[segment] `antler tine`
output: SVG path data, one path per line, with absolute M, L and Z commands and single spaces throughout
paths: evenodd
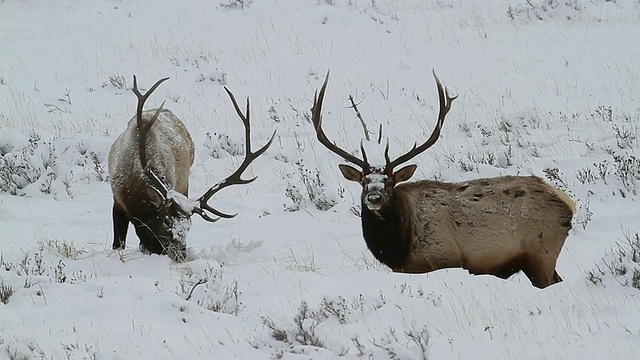
M 148 98 L 157 88 L 161 83 L 169 79 L 169 77 L 166 77 L 159 80 L 144 94 L 141 94 L 137 86 L 137 79 L 135 75 L 133 77 L 133 88 L 132 90 L 137 97 L 138 101 L 136 115 L 139 130 L 141 128 L 142 116 L 143 108 L 144 104 Z M 147 127 L 147 129 L 154 123 L 158 116 L 154 116 L 154 118 Z
M 258 176 L 248 179 L 242 179 L 242 174 L 254 160 L 264 153 L 271 145 L 275 137 L 276 132 L 275 130 L 267 143 L 255 152 L 252 152 L 251 148 L 250 125 L 250 107 L 249 98 L 247 98 L 245 115 L 241 111 L 234 96 L 228 88 L 224 87 L 232 102 L 236 112 L 242 121 L 245 128 L 245 158 L 238 168 L 231 175 L 215 184 L 198 199 L 200 206 L 194 209 L 194 213 L 198 214 L 205 220 L 211 222 L 217 221 L 221 218 L 232 218 L 238 214 L 227 214 L 215 209 L 206 203 L 217 192 L 231 185 L 238 185 L 252 183 Z M 207 215 L 204 210 L 210 212 L 219 218 L 213 218 Z
M 370 168 L 366 160 L 362 160 L 342 149 L 328 139 L 322 128 L 322 105 L 329 78 L 329 72 L 328 70 L 325 79 L 319 93 L 317 91 L 314 97 L 314 103 L 312 109 L 312 120 L 316 133 L 318 141 L 328 149 L 341 157 L 347 161 L 359 166 L 364 170 Z M 365 158 L 364 148 L 361 146 L 362 151 Z
M 144 104 L 149 97 L 161 83 L 169 79 L 169 77 L 163 78 L 157 81 L 145 94 L 141 94 L 138 88 L 136 75 L 133 75 L 133 86 L 132 90 L 136 96 L 138 100 L 136 114 L 136 118 L 138 130 L 139 142 L 139 154 L 142 167 L 144 170 L 146 167 L 146 143 L 148 132 L 151 127 L 155 122 L 164 104 L 164 101 L 162 104 L 157 110 L 151 121 L 145 124 L 142 119 L 142 115 Z
M 439 99 L 439 114 L 437 123 L 429 138 L 424 143 L 419 146 L 415 142 L 411 150 L 392 161 L 388 161 L 390 160 L 388 153 L 388 143 L 385 152 L 385 157 L 387 161 L 387 165 L 386 166 L 388 170 L 392 170 L 398 165 L 408 161 L 419 154 L 423 152 L 435 144 L 439 137 L 445 118 L 451 107 L 452 102 L 459 96 L 451 97 L 446 86 L 444 89 L 439 79 L 433 70 L 433 74 L 436 82 Z
M 151 127 L 157 119 L 166 101 L 163 101 L 159 108 L 156 111 L 154 115 L 150 121 L 146 124 L 142 123 L 141 115 L 137 120 L 139 133 L 138 132 L 139 140 L 139 156 L 142 168 L 146 170 L 147 168 L 146 147 L 146 143 L 148 136 L 149 131 Z
M 165 104 L 164 100 L 151 119 L 151 120 L 145 123 L 143 122 L 142 115 L 144 104 L 148 98 L 157 88 L 161 83 L 169 79 L 169 77 L 163 78 L 157 81 L 144 95 L 140 93 L 137 83 L 137 78 L 134 74 L 133 79 L 133 86 L 132 90 L 138 99 L 136 114 L 136 119 L 138 130 L 139 144 L 138 148 L 139 152 L 139 157 L 142 169 L 146 172 L 148 178 L 152 183 L 151 188 L 166 200 L 167 193 L 167 187 L 151 169 L 147 168 L 146 145 L 149 131 L 151 127 L 156 121 Z

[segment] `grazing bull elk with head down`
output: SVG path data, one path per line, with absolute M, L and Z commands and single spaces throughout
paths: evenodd
M 390 160 L 388 142 L 385 151 L 386 165 L 374 166 L 368 162 L 363 146 L 361 159 L 340 148 L 328 139 L 322 128 L 322 103 L 328 81 L 328 75 L 314 100 L 312 119 L 319 142 L 331 151 L 360 168 L 342 164 L 338 166 L 344 178 L 361 184 L 362 223 L 363 233 L 367 246 L 377 259 L 396 272 L 413 273 L 424 273 L 440 269 L 461 267 L 476 275 L 489 274 L 505 279 L 522 270 L 535 287 L 544 288 L 562 280 L 555 270 L 556 262 L 571 225 L 575 205 L 567 195 L 535 176 L 508 176 L 473 180 L 461 183 L 449 183 L 427 180 L 398 184 L 410 179 L 416 169 L 416 164 L 394 169 L 431 147 L 437 141 L 446 115 L 456 97 L 450 97 L 435 74 L 440 107 L 437 124 L 431 135 L 425 142 L 393 160 Z
M 188 199 L 189 173 L 194 160 L 194 145 L 190 135 L 182 121 L 169 110 L 163 109 L 161 105 L 158 109 L 143 111 L 144 103 L 154 90 L 168 78 L 164 78 L 156 82 L 145 94 L 141 94 L 137 86 L 137 80 L 134 75 L 133 90 L 138 99 L 136 116 L 130 120 L 127 128 L 112 144 L 109 155 L 109 173 L 114 200 L 113 211 L 114 243 L 113 249 L 124 248 L 129 221 L 133 224 L 140 241 L 141 250 L 159 254 L 166 254 L 176 261 L 183 261 L 186 257 L 186 235 L 191 226 L 191 217 L 195 212 L 205 220 L 213 223 L 221 218 L 232 218 L 237 214 L 226 214 L 215 209 L 207 203 L 214 194 L 228 186 L 249 183 L 257 178 L 242 179 L 241 175 L 251 162 L 264 153 L 273 141 L 275 131 L 268 143 L 255 152 L 251 151 L 250 141 L 249 100 L 247 99 L 246 114 L 242 113 L 232 93 L 225 87 L 238 115 L 244 124 L 245 132 L 245 159 L 234 173 L 213 186 L 196 200 Z

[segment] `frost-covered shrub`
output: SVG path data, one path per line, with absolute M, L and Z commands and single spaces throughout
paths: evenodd
M 242 310 L 243 306 L 240 299 L 241 293 L 238 289 L 238 285 L 237 281 L 223 282 L 223 267 L 221 264 L 218 268 L 206 267 L 203 275 L 191 274 L 187 275 L 181 278 L 179 283 L 180 287 L 176 293 L 188 301 L 195 300 L 196 304 L 211 311 L 221 313 L 236 315 Z
M 507 7 L 506 14 L 513 20 L 537 21 L 555 19 L 570 21 L 588 20 L 597 22 L 612 19 L 626 18 L 625 7 L 620 5 L 619 0 L 517 0 Z
M 216 159 L 224 158 L 228 155 L 235 156 L 244 155 L 244 147 L 243 143 L 231 138 L 230 136 L 225 134 L 211 133 L 207 132 L 205 140 L 203 144 L 210 156 Z
M 355 334 L 348 336 L 350 325 L 360 322 L 363 316 L 376 316 L 375 312 L 387 303 L 381 292 L 379 298 L 368 299 L 364 295 L 360 295 L 349 301 L 343 297 L 331 298 L 325 298 L 316 306 L 310 306 L 307 301 L 302 301 L 293 317 L 283 320 L 277 321 L 268 316 L 262 316 L 262 323 L 275 343 L 262 343 L 255 341 L 253 345 L 257 348 L 264 346 L 278 349 L 276 353 L 282 356 L 285 352 L 293 354 L 326 353 L 328 358 L 340 357 L 351 353 L 361 358 L 418 359 L 428 359 L 429 334 L 426 325 L 416 326 L 409 326 L 401 331 L 391 327 L 383 330 L 381 337 L 374 337 L 370 339 L 361 339 Z M 344 332 L 340 331 L 345 341 L 336 340 L 334 334 L 336 326 L 344 327 Z
M 4 271 L 12 273 L 23 279 L 23 288 L 28 288 L 39 283 L 63 283 L 74 284 L 80 282 L 86 282 L 88 277 L 82 270 L 74 270 L 69 273 L 66 269 L 66 263 L 54 254 L 46 253 L 42 247 L 32 253 L 28 252 L 23 253 L 22 257 L 17 259 L 11 260 L 7 259 L 0 253 L 0 273 Z
M 614 167 L 614 172 L 624 189 L 634 195 L 637 194 L 638 185 L 640 184 L 640 159 L 632 154 L 624 153 L 612 154 L 614 161 L 613 163 Z
M 113 87 L 117 89 L 125 89 L 126 87 L 126 81 L 125 77 L 121 75 L 116 73 L 108 77 L 108 79 L 102 83 L 102 88 L 109 87 Z
M 596 264 L 595 268 L 587 273 L 587 279 L 596 285 L 600 284 L 605 285 L 612 284 L 616 282 L 624 286 L 629 286 L 634 288 L 640 290 L 640 234 L 627 231 L 625 234 L 625 243 L 619 243 L 617 248 L 611 252 L 606 254 L 600 263 Z
M 43 140 L 42 136 L 34 131 L 27 135 L 18 135 L 13 131 L 0 131 L 0 191 L 7 192 L 13 195 L 28 196 L 34 196 L 38 194 L 50 194 L 55 198 L 64 197 L 73 198 L 77 182 L 88 183 L 95 181 L 107 181 L 107 156 L 110 140 L 106 138 L 81 139 L 73 138 L 58 138 L 52 137 L 48 140 Z
M 292 326 L 286 325 L 283 327 L 275 323 L 271 318 L 267 317 L 262 318 L 263 323 L 270 331 L 273 338 L 278 341 L 282 341 L 291 344 L 297 344 L 314 346 L 319 347 L 324 347 L 316 332 L 316 328 L 324 321 L 328 318 L 327 315 L 318 310 L 310 310 L 307 303 L 303 301 L 298 309 L 297 313 L 294 317 Z
M 5 285 L 4 281 L 0 277 L 0 301 L 4 304 L 8 304 L 9 300 L 9 299 L 13 294 L 13 288 L 11 285 L 7 284 Z
M 542 20 L 553 18 L 557 18 L 569 20 L 574 20 L 579 17 L 584 10 L 583 1 L 577 0 L 523 0 L 522 2 L 513 6 L 509 6 L 507 10 L 507 15 L 513 19 Z
M 341 296 L 334 298 L 323 298 L 320 303 L 312 308 L 303 300 L 291 322 L 278 323 L 269 317 L 262 317 L 263 324 L 270 332 L 271 337 L 278 341 L 282 341 L 291 344 L 309 345 L 313 346 L 324 347 L 321 334 L 316 331 L 323 324 L 329 322 L 336 322 L 343 325 L 356 322 L 360 319 L 363 314 L 368 314 L 377 310 L 386 304 L 386 299 L 381 292 L 379 298 L 368 299 L 361 294 L 349 301 Z
M 219 7 L 223 8 L 232 9 L 243 9 L 247 8 L 251 5 L 252 1 L 253 0 L 227 0 L 224 2 L 219 3 Z
M 292 201 L 291 205 L 284 204 L 286 211 L 299 211 L 303 206 L 305 197 L 319 210 L 326 211 L 332 208 L 338 203 L 337 194 L 328 193 L 323 174 L 320 169 L 316 168 L 312 170 L 305 167 L 303 160 L 299 160 L 295 162 L 297 169 L 297 177 L 293 174 L 287 175 L 287 186 L 285 190 L 285 196 Z M 343 193 L 339 188 L 338 193 Z

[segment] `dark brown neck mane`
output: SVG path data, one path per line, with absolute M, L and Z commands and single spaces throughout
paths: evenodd
M 397 198 L 394 196 L 384 208 L 377 212 L 368 209 L 364 203 L 361 204 L 362 208 L 362 217 L 363 236 L 368 247 L 375 257 L 380 261 L 394 270 L 399 269 L 404 265 L 409 253 L 409 245 L 407 237 L 403 229 L 407 229 L 407 224 L 402 223 L 407 220 L 402 217 L 397 209 Z

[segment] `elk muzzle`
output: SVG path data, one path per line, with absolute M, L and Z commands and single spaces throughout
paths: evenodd
M 373 190 L 365 194 L 363 203 L 369 210 L 376 211 L 380 210 L 386 201 L 386 195 L 384 192 L 377 190 Z

